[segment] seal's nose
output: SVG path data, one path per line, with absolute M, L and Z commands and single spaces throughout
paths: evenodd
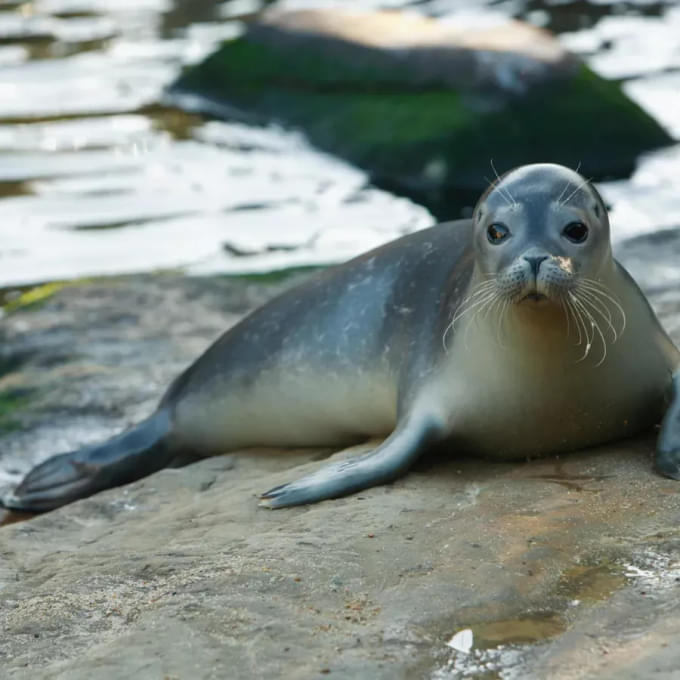
M 544 255 L 528 256 L 526 255 L 522 258 L 530 264 L 534 276 L 537 276 L 541 264 L 544 260 L 548 259 L 548 255 Z

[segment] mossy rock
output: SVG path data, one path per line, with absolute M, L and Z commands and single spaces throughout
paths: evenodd
M 175 84 L 173 90 L 198 94 L 225 103 L 247 115 L 301 129 L 312 143 L 365 169 L 376 183 L 421 199 L 431 208 L 457 202 L 452 196 L 481 191 L 488 183 L 492 158 L 499 172 L 527 162 L 552 161 L 579 168 L 583 175 L 597 179 L 628 176 L 641 153 L 670 143 L 671 139 L 658 123 L 623 93 L 620 84 L 602 79 L 570 56 L 571 67 L 518 93 L 490 89 L 487 83 L 479 88 L 451 87 L 436 70 L 430 78 L 420 72 L 416 78 L 386 51 L 356 45 L 350 59 L 344 59 L 337 40 L 272 41 L 253 28 L 243 36 L 227 42 L 203 62 L 185 72 Z
M 30 401 L 30 393 L 25 390 L 0 390 L 0 432 L 7 432 L 21 428 L 21 423 L 19 419 L 19 414 L 26 408 Z

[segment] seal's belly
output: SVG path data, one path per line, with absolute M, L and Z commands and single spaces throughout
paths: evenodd
M 265 372 L 255 383 L 239 387 L 234 385 L 211 394 L 194 394 L 177 405 L 175 413 L 176 430 L 182 442 L 194 449 L 208 453 L 252 446 L 272 446 L 281 447 L 339 445 L 355 441 L 367 436 L 388 434 L 394 427 L 396 420 L 396 389 L 393 380 L 387 376 L 363 371 L 347 374 L 309 370 L 299 371 L 281 366 L 281 370 Z

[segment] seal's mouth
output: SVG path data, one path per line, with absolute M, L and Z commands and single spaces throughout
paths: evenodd
M 548 301 L 549 299 L 546 295 L 537 291 L 533 291 L 523 297 L 520 301 L 523 302 L 527 302 L 530 304 L 538 304 L 543 303 Z

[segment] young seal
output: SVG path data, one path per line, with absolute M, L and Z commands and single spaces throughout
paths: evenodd
M 326 271 L 266 304 L 228 331 L 173 382 L 153 416 L 105 443 L 54 457 L 33 469 L 4 504 L 22 510 L 47 510 L 111 486 L 130 482 L 162 468 L 183 452 L 211 455 L 244 447 L 342 445 L 376 434 L 392 433 L 370 454 L 322 466 L 317 472 L 264 493 L 261 504 L 274 508 L 319 501 L 390 481 L 401 475 L 432 444 L 446 440 L 452 449 L 504 459 L 564 452 L 630 436 L 654 425 L 661 417 L 674 381 L 675 391 L 661 429 L 656 464 L 661 474 L 680 479 L 680 377 L 672 378 L 680 363 L 680 354 L 666 334 L 639 288 L 611 253 L 608 216 L 599 194 L 579 174 L 558 165 L 540 164 L 516 168 L 490 187 L 477 204 L 471 220 L 446 223 L 409 235 Z

